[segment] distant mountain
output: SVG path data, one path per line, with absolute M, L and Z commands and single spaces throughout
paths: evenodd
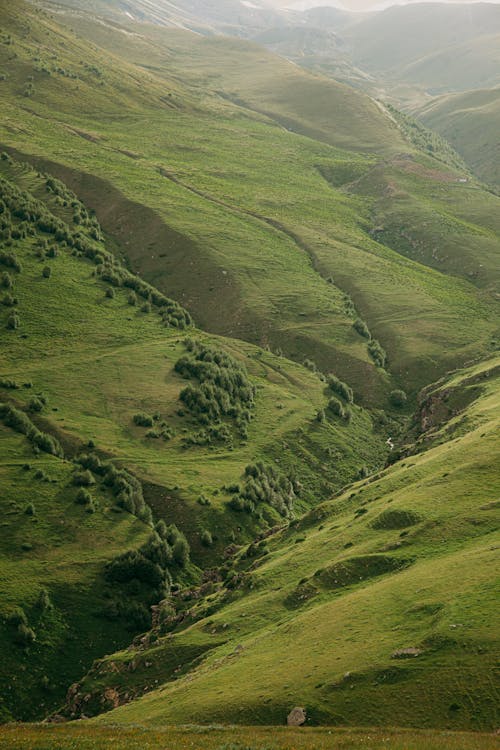
M 492 90 L 483 90 L 471 91 L 460 94 L 440 97 L 423 107 L 417 114 L 426 125 L 436 130 L 448 140 L 481 178 L 492 185 L 500 188 L 500 87 Z
M 64 9 L 69 7 L 122 22 L 150 22 L 161 25 L 187 29 L 205 34 L 216 33 L 224 33 L 240 36 L 244 36 L 283 21 L 283 14 L 265 0 L 219 0 L 215 3 L 208 0 L 186 0 L 178 3 L 166 0 L 93 0 L 89 3 L 84 0 L 49 0 L 45 5 L 53 8 Z
M 408 6 L 395 6 L 380 13 L 370 14 L 344 31 L 345 40 L 350 44 L 352 61 L 358 66 L 379 77 L 420 85 L 435 92 L 458 91 L 478 87 L 493 86 L 500 82 L 500 5 L 480 3 L 463 6 L 432 3 L 425 3 Z

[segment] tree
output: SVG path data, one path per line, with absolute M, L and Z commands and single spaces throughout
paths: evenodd
M 7 328 L 10 330 L 16 330 L 19 328 L 20 324 L 20 319 L 16 312 L 12 312 L 9 316 L 7 320 Z
M 391 392 L 389 397 L 391 404 L 397 408 L 402 408 L 407 402 L 407 395 L 404 391 L 400 389 L 396 389 Z
M 190 548 L 186 539 L 183 535 L 178 537 L 173 547 L 173 556 L 174 560 L 179 566 L 184 567 L 189 561 Z
M 48 279 L 49 278 L 50 278 L 52 273 L 52 269 L 48 266 L 46 266 L 43 268 L 42 275 L 43 277 Z

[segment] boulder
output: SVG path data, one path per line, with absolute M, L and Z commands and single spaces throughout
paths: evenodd
M 302 726 L 306 721 L 307 716 L 306 713 L 306 709 L 302 707 L 294 707 L 287 717 L 287 726 Z

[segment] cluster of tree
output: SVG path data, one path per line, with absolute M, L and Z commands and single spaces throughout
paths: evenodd
M 14 407 L 9 404 L 0 402 L 0 418 L 5 425 L 26 436 L 35 449 L 57 456 L 63 457 L 63 450 L 58 440 L 52 436 L 39 430 L 24 412 Z
M 224 417 L 232 419 L 242 437 L 247 437 L 247 425 L 251 418 L 251 411 L 254 407 L 255 388 L 252 386 L 245 368 L 226 352 L 189 339 L 184 342 L 189 354 L 180 358 L 175 365 L 175 370 L 184 378 L 198 381 L 198 385 L 189 385 L 181 391 L 180 398 L 192 415 L 202 424 L 207 425 L 217 423 Z
M 347 422 L 349 422 L 351 418 L 351 411 L 348 406 L 344 406 L 340 400 L 335 397 L 329 399 L 327 408 L 329 412 L 339 417 Z
M 85 208 L 72 192 L 60 181 L 45 174 L 45 184 L 47 191 L 55 195 L 60 204 L 73 210 L 73 222 L 78 225 L 78 229 L 74 230 L 60 218 L 54 215 L 43 202 L 38 200 L 9 181 L 0 176 L 0 239 L 8 246 L 13 240 L 35 235 L 37 231 L 51 235 L 59 245 L 71 249 L 75 255 L 85 257 L 96 264 L 96 275 L 113 287 L 122 287 L 130 290 L 131 295 L 142 297 L 144 310 L 149 311 L 152 306 L 156 307 L 165 325 L 181 329 L 192 325 L 192 320 L 188 312 L 175 301 L 170 299 L 129 271 L 110 253 L 95 244 L 103 238 L 97 220 L 89 215 Z M 14 254 L 0 250 L 0 263 L 17 271 L 21 271 L 21 267 Z M 9 154 L 2 154 L 0 158 L 11 161 Z
M 373 338 L 366 323 L 358 317 L 353 324 L 354 329 L 363 337 L 368 340 L 368 351 L 371 357 L 377 366 L 383 368 L 386 366 L 387 358 L 386 352 L 378 341 Z
M 36 639 L 35 631 L 29 626 L 27 617 L 23 609 L 19 608 L 11 613 L 7 618 L 7 623 L 10 627 L 12 631 L 14 640 L 16 644 L 25 648 L 31 645 Z
M 259 461 L 246 467 L 244 475 L 244 484 L 242 489 L 228 502 L 228 506 L 234 510 L 253 514 L 257 512 L 260 504 L 267 503 L 284 517 L 289 517 L 293 509 L 293 503 L 300 490 L 299 483 L 291 479 L 272 466 Z
M 184 437 L 182 442 L 184 446 L 208 446 L 217 443 L 221 444 L 232 445 L 232 435 L 230 430 L 226 424 L 222 423 L 217 423 L 213 425 L 210 425 L 206 428 L 201 430 L 196 433 Z
M 156 603 L 169 595 L 172 583 L 171 569 L 183 568 L 189 563 L 190 551 L 189 545 L 184 535 L 174 524 L 167 526 L 163 521 L 159 521 L 145 544 L 137 550 L 129 550 L 108 563 L 105 569 L 105 578 L 113 587 L 114 595 L 120 587 L 122 592 L 119 600 L 113 602 L 105 613 L 108 617 L 114 613 L 118 616 L 133 613 L 133 627 L 149 628 L 151 624 L 150 612 L 145 605 Z M 140 601 L 131 601 L 132 597 L 139 597 Z
M 78 491 L 75 497 L 75 502 L 78 504 L 83 506 L 88 513 L 94 513 L 98 506 L 97 501 L 93 497 L 88 490 L 83 487 L 81 487 Z
M 335 393 L 347 402 L 347 403 L 352 404 L 354 401 L 354 396 L 352 388 L 333 374 L 330 374 L 327 379 L 329 389 Z
M 94 474 L 102 478 L 104 486 L 112 490 L 117 505 L 146 523 L 152 524 L 152 513 L 150 507 L 145 503 L 142 486 L 139 480 L 124 469 L 118 468 L 110 461 L 101 461 L 97 455 L 92 454 L 82 454 L 76 459 L 76 463 L 83 469 L 75 472 L 73 482 L 79 486 L 89 486 L 95 483 Z
M 166 441 L 170 440 L 175 435 L 174 431 L 170 428 L 165 420 L 161 419 L 161 415 L 158 413 L 151 415 L 141 412 L 134 415 L 133 420 L 134 424 L 141 427 L 150 428 L 146 434 L 146 438 L 158 439 L 162 438 Z

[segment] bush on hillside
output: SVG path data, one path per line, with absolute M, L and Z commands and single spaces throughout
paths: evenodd
M 17 305 L 18 303 L 18 299 L 8 292 L 7 294 L 5 294 L 1 300 L 2 305 L 6 307 L 13 307 Z
M 13 312 L 8 316 L 7 321 L 7 329 L 12 330 L 16 330 L 19 328 L 20 324 L 20 319 L 17 313 Z
M 42 411 L 44 405 L 43 401 L 39 398 L 38 397 L 34 397 L 29 401 L 28 405 L 28 409 L 30 412 L 37 413 Z
M 184 342 L 189 354 L 177 360 L 174 370 L 184 378 L 196 380 L 197 384 L 188 386 L 181 391 L 180 399 L 192 415 L 203 425 L 216 424 L 222 419 L 229 418 L 241 433 L 246 433 L 246 425 L 250 420 L 254 402 L 255 390 L 250 381 L 244 367 L 224 351 L 209 347 L 189 339 Z M 216 439 L 226 439 L 226 433 L 223 429 L 222 434 L 210 436 Z
M 354 329 L 362 336 L 367 339 L 371 339 L 371 335 L 367 325 L 361 318 L 357 318 L 353 324 Z
M 46 266 L 43 268 L 42 275 L 43 277 L 47 279 L 51 277 L 52 271 L 52 270 L 50 266 Z
M 202 531 L 200 538 L 201 544 L 206 547 L 211 547 L 213 544 L 213 538 L 211 532 L 206 529 Z
M 335 415 L 341 418 L 345 418 L 345 411 L 343 406 L 339 399 L 332 397 L 328 403 L 328 410 Z
M 30 627 L 24 624 L 19 624 L 15 631 L 14 638 L 15 643 L 21 646 L 28 647 L 36 640 L 36 636 L 34 630 Z
M 0 402 L 0 418 L 5 425 L 26 436 L 33 446 L 38 449 L 56 456 L 63 457 L 63 451 L 61 446 L 57 439 L 49 435 L 38 430 L 25 413 L 18 409 L 7 404 Z
M 5 289 L 9 290 L 13 289 L 14 284 L 12 278 L 8 272 L 3 272 L 0 276 L 0 286 Z
M 138 413 L 133 416 L 133 421 L 137 426 L 146 427 L 152 427 L 154 423 L 153 417 L 144 413 Z
M 83 471 L 78 471 L 74 473 L 72 479 L 72 483 L 76 486 L 83 487 L 90 486 L 96 483 L 92 473 L 88 469 Z
M 344 382 L 334 375 L 330 374 L 327 379 L 328 385 L 331 390 L 342 398 L 348 403 L 353 403 L 354 399 L 353 390 Z
M 4 251 L 0 250 L 0 264 L 5 266 L 11 268 L 17 272 L 20 273 L 22 269 L 21 265 L 14 253 L 8 253 Z
M 85 506 L 89 506 L 93 505 L 93 499 L 91 494 L 85 489 L 82 486 L 77 493 L 75 497 L 75 503 Z
M 373 339 L 368 342 L 368 351 L 373 360 L 378 367 L 384 368 L 386 364 L 386 353 L 378 341 Z
M 407 397 L 406 392 L 400 389 L 396 389 L 391 392 L 389 398 L 391 404 L 397 408 L 402 408 L 407 402 Z

